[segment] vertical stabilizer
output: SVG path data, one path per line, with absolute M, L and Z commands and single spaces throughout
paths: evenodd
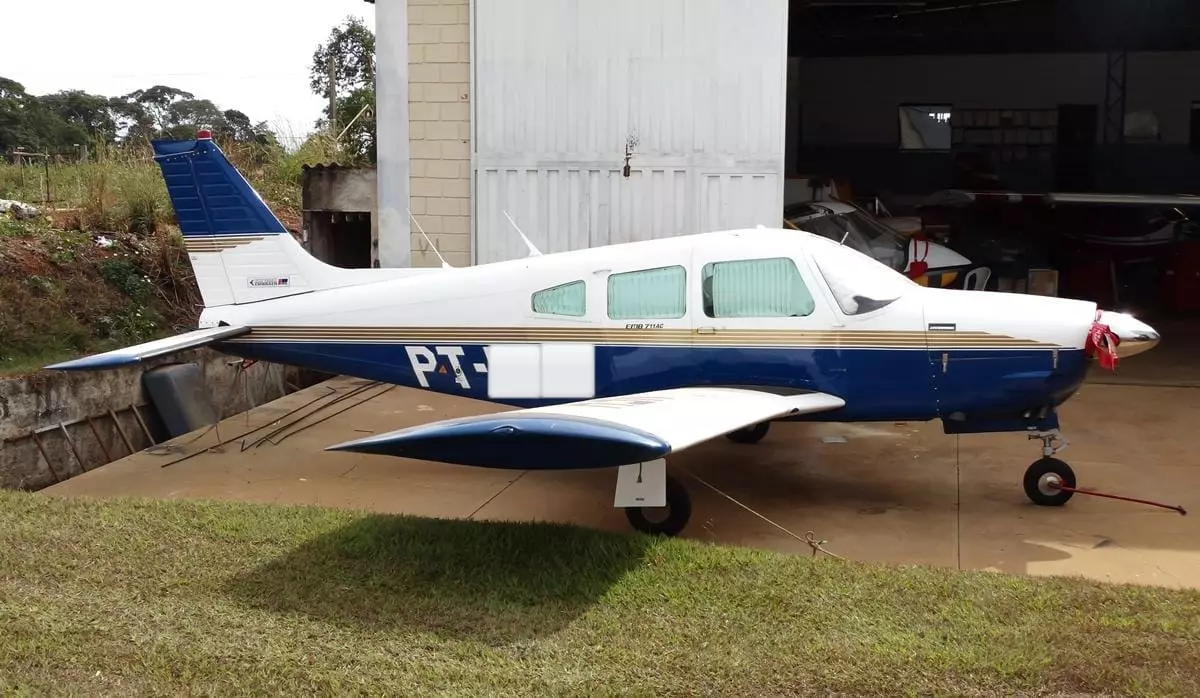
M 401 277 L 436 270 L 414 269 L 345 269 L 328 265 L 309 254 L 287 230 L 245 178 L 232 165 L 207 131 L 201 131 L 195 140 L 152 142 L 156 158 L 178 221 L 205 307 L 212 307 L 261 301 L 304 293 Z

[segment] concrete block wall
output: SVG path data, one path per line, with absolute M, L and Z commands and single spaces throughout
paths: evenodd
M 470 36 L 468 0 L 409 0 L 409 94 L 411 163 L 410 196 L 412 213 L 448 262 L 456 266 L 467 266 L 470 262 L 470 80 Z M 412 235 L 412 266 L 439 266 L 439 260 L 414 225 Z

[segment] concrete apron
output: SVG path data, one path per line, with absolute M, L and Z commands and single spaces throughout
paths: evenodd
M 717 438 L 671 459 L 671 467 L 693 494 L 695 511 L 684 537 L 810 555 L 812 549 L 688 476 L 698 477 L 801 538 L 811 530 L 829 551 L 853 560 L 1048 575 L 1077 575 L 1104 581 L 1200 588 L 1200 535 L 1196 535 L 1195 517 L 1138 504 L 1077 495 L 1063 508 L 1042 508 L 1028 502 L 1019 484 L 1025 468 L 1040 455 L 1040 444 L 1019 434 L 946 436 L 938 423 L 924 424 L 775 424 L 763 442 L 748 447 Z M 435 517 L 562 522 L 615 531 L 630 531 L 622 512 L 612 508 L 614 471 L 548 472 L 488 470 L 377 456 L 324 452 L 323 447 L 349 439 L 440 419 L 506 409 L 485 403 L 339 377 L 221 422 L 217 428 L 185 436 L 42 490 L 60 496 L 203 498 L 328 506 Z M 1082 487 L 1196 508 L 1200 471 L 1194 457 L 1200 434 L 1189 427 L 1200 413 L 1200 390 L 1089 384 L 1062 410 L 1064 433 L 1072 443 L 1060 456 L 1074 467 Z

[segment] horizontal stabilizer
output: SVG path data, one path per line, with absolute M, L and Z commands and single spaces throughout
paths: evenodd
M 221 340 L 241 335 L 250 331 L 249 327 L 222 326 L 202 329 L 145 343 L 47 366 L 46 370 L 106 370 L 139 363 L 145 360 L 208 345 Z
M 473 466 L 520 469 L 571 469 L 611 467 L 653 460 L 744 427 L 785 416 L 838 409 L 846 404 L 841 398 L 821 393 L 785 396 L 739 388 L 696 388 L 674 389 L 439 421 L 332 446 L 326 450 L 386 455 Z

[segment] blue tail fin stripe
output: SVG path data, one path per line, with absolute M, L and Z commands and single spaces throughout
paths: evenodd
M 181 141 L 154 141 L 153 146 L 183 237 L 209 237 L 244 234 L 287 234 L 285 227 L 210 139 Z

